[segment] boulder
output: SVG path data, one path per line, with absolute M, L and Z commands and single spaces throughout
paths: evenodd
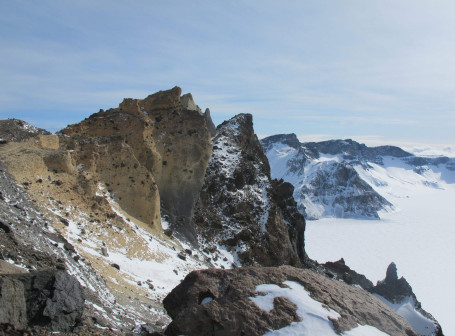
M 366 290 L 369 290 L 373 288 L 374 284 L 363 275 L 356 272 L 346 265 L 344 259 L 342 258 L 335 262 L 327 262 L 321 266 L 324 268 L 324 274 L 329 277 L 337 280 L 341 280 L 350 285 L 357 285 L 361 287 Z
M 27 325 L 27 315 L 25 298 L 24 293 L 24 286 L 22 282 L 9 276 L 1 275 L 0 278 L 0 324 L 9 324 L 13 326 L 17 329 L 24 329 Z
M 276 267 L 248 267 L 231 270 L 212 269 L 192 272 L 164 299 L 164 306 L 173 320 L 166 330 L 166 335 L 261 335 L 270 330 L 278 330 L 303 319 L 296 311 L 296 300 L 279 296 L 275 298 L 268 311 L 254 302 L 263 295 L 260 292 L 263 284 L 278 285 L 277 289 L 289 286 L 289 281 L 304 288 L 311 298 L 327 308 L 325 318 L 334 312 L 327 324 L 335 333 L 341 333 L 359 326 L 370 326 L 393 336 L 410 336 L 416 334 L 404 319 L 372 295 L 360 288 L 348 285 L 342 282 L 331 280 L 307 269 L 300 269 L 289 266 Z M 310 315 L 305 315 L 305 318 L 315 318 Z
M 62 271 L 57 271 L 51 270 L 47 271 L 34 272 L 23 274 L 16 274 L 4 275 L 0 277 L 1 295 L 0 323 L 8 323 L 19 329 L 26 327 L 43 327 L 53 331 L 69 332 L 80 322 L 84 309 L 84 304 L 85 300 L 82 287 L 76 279 L 70 275 Z

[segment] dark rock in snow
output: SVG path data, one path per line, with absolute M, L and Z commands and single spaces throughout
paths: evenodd
M 177 256 L 181 259 L 184 260 L 186 260 L 186 254 L 183 252 L 179 252 Z
M 304 256 L 303 235 L 305 222 L 302 216 L 297 216 L 295 205 L 289 199 L 281 200 L 279 191 L 275 192 L 271 178 L 269 164 L 253 128 L 252 116 L 248 114 L 240 114 L 218 126 L 215 136 L 212 140 L 215 149 L 211 156 L 198 202 L 193 217 L 193 222 L 203 247 L 214 244 L 224 246 L 231 254 L 236 256 L 239 264 L 273 266 L 286 264 L 301 265 Z M 218 260 L 214 255 L 213 260 Z
M 303 265 L 306 265 L 309 259 L 305 251 L 305 232 L 306 224 L 304 216 L 298 211 L 296 203 L 293 196 L 294 188 L 292 184 L 282 181 L 272 180 L 273 190 L 273 198 L 281 210 L 284 220 L 288 227 L 289 237 L 294 249 L 297 253 Z
M 118 270 L 120 270 L 120 266 L 118 264 L 114 263 L 112 263 L 111 266 L 112 267 Z
M 335 262 L 327 262 L 323 265 L 325 274 L 329 277 L 334 279 L 341 280 L 350 285 L 357 285 L 361 287 L 366 290 L 370 290 L 375 285 L 363 275 L 356 272 L 346 265 L 344 259 L 342 258 Z
M 385 298 L 391 302 L 399 302 L 406 297 L 413 295 L 412 288 L 409 284 L 406 279 L 402 277 L 398 279 L 396 264 L 392 262 L 388 267 L 386 273 L 386 277 L 383 281 L 379 281 L 372 291 L 380 295 Z
M 406 319 L 419 335 L 424 336 L 443 336 L 442 328 L 436 319 L 422 308 L 421 303 L 419 302 L 410 285 L 404 277 L 398 278 L 397 269 L 396 264 L 392 262 L 388 267 L 386 273 L 386 278 L 383 280 L 378 282 L 376 286 L 370 289 L 371 292 L 380 296 L 386 304 L 396 309 L 402 304 L 406 306 L 403 317 Z M 414 309 L 415 313 L 409 310 L 410 306 Z M 421 316 L 425 317 L 423 322 Z

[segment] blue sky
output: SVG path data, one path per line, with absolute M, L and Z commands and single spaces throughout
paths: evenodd
M 121 1 L 117 0 L 77 1 L 12 1 L 0 0 L 0 118 L 20 118 L 47 129 L 56 130 L 83 119 L 101 108 L 117 107 L 124 97 L 143 98 L 151 93 L 178 85 L 186 92 L 191 92 L 200 108 L 210 107 L 216 125 L 238 113 L 253 113 L 256 134 L 263 135 L 294 132 L 307 141 L 334 138 L 351 138 L 370 143 L 433 143 L 455 145 L 455 9 L 455 2 L 411 0 L 279 1 Z

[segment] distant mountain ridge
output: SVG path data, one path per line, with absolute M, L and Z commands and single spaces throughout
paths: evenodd
M 373 165 L 388 167 L 395 165 L 411 174 L 417 174 L 424 178 L 423 183 L 429 186 L 437 187 L 439 179 L 434 175 L 440 174 L 441 181 L 453 182 L 455 177 L 451 172 L 455 171 L 455 159 L 446 157 L 419 157 L 395 146 L 386 146 L 370 147 L 350 139 L 301 143 L 295 134 L 279 134 L 262 139 L 261 143 L 270 162 L 272 177 L 286 181 L 294 185 L 295 189 L 294 194 L 299 210 L 309 219 L 317 219 L 323 217 L 378 219 L 380 211 L 389 211 L 394 208 L 393 201 L 377 188 L 388 184 L 385 180 L 371 176 Z

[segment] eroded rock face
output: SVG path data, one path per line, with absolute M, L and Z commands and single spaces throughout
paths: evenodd
M 148 225 L 156 233 L 161 234 L 161 216 L 165 215 L 175 232 L 196 244 L 195 232 L 191 224 L 191 216 L 202 185 L 206 169 L 212 150 L 210 133 L 207 126 L 211 121 L 209 113 L 203 114 L 193 101 L 191 94 L 181 96 L 181 89 L 177 87 L 170 90 L 157 92 L 143 99 L 125 99 L 117 108 L 98 112 L 77 124 L 71 125 L 59 132 L 59 136 L 55 135 L 42 135 L 35 137 L 41 132 L 30 127 L 22 127 L 28 130 L 27 137 L 19 138 L 29 143 L 19 142 L 5 145 L 0 155 L 18 182 L 31 185 L 40 179 L 45 192 L 52 193 L 52 198 L 61 200 L 60 192 L 68 192 L 68 188 L 75 192 L 84 204 L 94 204 L 93 218 L 101 222 L 105 218 L 100 214 L 109 212 L 109 207 L 98 202 L 99 194 L 106 191 L 126 215 L 131 219 Z M 43 190 L 35 191 L 42 195 Z M 23 147 L 28 149 L 24 155 Z
M 273 192 L 273 198 L 281 210 L 283 215 L 283 219 L 287 226 L 291 243 L 294 249 L 297 253 L 301 261 L 303 266 L 309 266 L 310 261 L 305 250 L 305 232 L 306 224 L 304 216 L 297 210 L 297 205 L 293 197 L 294 187 L 289 183 L 285 182 L 282 180 L 272 180 Z
M 184 236 L 189 240 L 194 239 L 194 231 L 189 222 L 211 152 L 210 136 L 207 127 L 207 119 L 200 111 L 188 110 L 182 104 L 180 88 L 159 92 L 141 100 L 125 99 L 118 108 L 96 113 L 80 123 L 69 126 L 56 135 L 33 134 L 25 139 L 0 144 L 0 159 L 5 168 L 0 167 L 0 256 L 16 264 L 23 265 L 28 269 L 68 269 L 85 287 L 87 307 L 83 325 L 111 327 L 122 333 L 133 329 L 137 320 L 159 327 L 168 323 L 168 317 L 164 314 L 161 302 L 163 287 L 156 283 L 145 286 L 140 281 L 132 282 L 123 263 L 120 269 L 113 268 L 111 259 L 119 252 L 125 260 L 161 263 L 168 258 L 176 257 L 183 248 L 176 236 Z M 189 255 L 185 263 L 177 262 L 169 272 L 177 276 L 171 280 L 176 281 L 190 270 L 211 265 Z M 167 217 L 175 235 L 170 238 L 164 234 L 161 227 L 161 214 Z
M 341 282 L 328 279 L 309 270 L 300 269 L 289 266 L 284 266 L 276 268 L 262 268 L 250 267 L 231 270 L 206 270 L 193 272 L 186 277 L 184 281 L 169 294 L 164 301 L 164 305 L 173 321 L 166 330 L 166 335 L 261 335 L 271 329 L 279 329 L 299 320 L 296 311 L 295 304 L 284 298 L 275 298 L 274 307 L 269 313 L 252 302 L 251 297 L 257 297 L 256 286 L 263 284 L 273 284 L 282 285 L 286 281 L 296 281 L 310 293 L 311 298 L 325 305 L 339 314 L 340 318 L 332 320 L 334 330 L 339 333 L 350 330 L 358 325 L 370 325 L 390 335 L 399 336 L 406 336 L 416 335 L 407 322 L 395 313 L 379 300 L 362 289 L 347 285 Z
M 102 180 L 110 186 L 123 208 L 134 216 L 153 226 L 159 226 L 161 218 L 160 209 L 169 217 L 176 230 L 192 241 L 195 241 L 194 232 L 189 224 L 189 220 L 200 189 L 211 152 L 210 135 L 206 125 L 206 119 L 194 102 L 190 93 L 181 97 L 181 89 L 177 87 L 171 90 L 158 92 L 143 99 L 125 99 L 118 108 L 95 114 L 79 124 L 72 125 L 60 132 L 65 135 L 71 135 L 73 140 L 77 134 L 83 138 L 79 141 L 71 141 L 75 148 L 82 146 L 77 152 L 85 156 L 95 154 L 91 161 L 95 161 L 96 169 Z M 103 147 L 97 151 L 84 148 L 84 140 L 87 136 L 94 140 L 94 147 Z M 81 157 L 77 162 L 84 162 Z
M 23 329 L 27 327 L 27 314 L 23 283 L 15 279 L 5 276 L 0 276 L 0 324 L 9 324 L 13 326 L 17 329 Z
M 270 266 L 287 264 L 300 265 L 299 255 L 304 256 L 303 237 L 305 223 L 302 217 L 293 217 L 288 208 L 295 205 L 278 196 L 279 192 L 275 192 L 271 181 L 268 161 L 253 130 L 252 116 L 248 114 L 241 114 L 218 126 L 216 135 L 213 139 L 213 153 L 208 166 L 203 186 L 193 219 L 202 246 L 227 250 L 232 255 L 236 265 L 259 265 Z M 283 202 L 278 204 L 277 199 Z

